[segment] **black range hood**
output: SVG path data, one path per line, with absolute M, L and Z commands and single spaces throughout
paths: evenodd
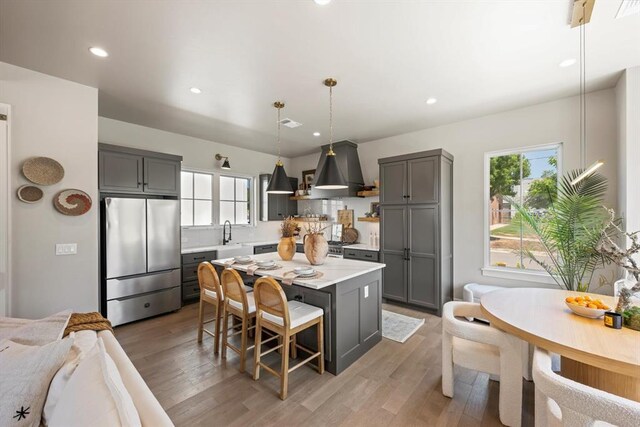
M 358 192 L 363 190 L 364 182 L 358 154 L 358 145 L 351 141 L 345 140 L 333 143 L 333 149 L 336 155 L 336 161 L 344 177 L 347 182 L 348 188 L 335 190 L 323 190 L 312 187 L 310 197 L 312 199 L 328 199 L 346 197 L 356 197 Z M 324 165 L 329 148 L 329 144 L 322 146 L 322 152 L 316 170 L 316 177 Z

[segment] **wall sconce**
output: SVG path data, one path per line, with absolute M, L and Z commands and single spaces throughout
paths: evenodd
M 220 155 L 221 154 L 216 154 L 215 157 L 215 159 L 219 161 L 224 159 L 221 168 L 227 170 L 231 169 L 228 157 Z

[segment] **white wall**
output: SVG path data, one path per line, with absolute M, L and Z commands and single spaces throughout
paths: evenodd
M 625 70 L 616 87 L 617 108 L 619 145 L 618 144 L 619 164 L 619 193 L 618 214 L 624 218 L 626 229 L 630 231 L 640 230 L 640 106 L 640 66 Z
M 481 272 L 483 265 L 484 196 L 483 183 L 483 160 L 485 152 L 557 142 L 563 142 L 564 170 L 579 168 L 579 97 L 570 97 L 551 102 L 396 136 L 361 144 L 358 149 L 365 182 L 371 182 L 379 176 L 377 159 L 386 157 L 439 148 L 445 149 L 454 155 L 454 271 L 455 297 L 461 297 L 461 288 L 465 283 L 474 282 L 489 284 L 531 286 L 536 284 L 484 277 Z M 588 163 L 603 158 L 607 164 L 600 170 L 609 180 L 608 204 L 615 207 L 617 202 L 617 160 L 616 103 L 614 90 L 608 89 L 588 94 Z M 299 174 L 302 170 L 315 168 L 318 154 L 291 159 L 291 173 Z
M 201 139 L 101 117 L 98 118 L 99 142 L 179 155 L 183 156 L 183 167 L 214 172 L 220 172 L 220 162 L 214 159 L 216 152 L 228 157 L 232 168 L 230 172 L 257 177 L 259 174 L 272 172 L 278 157 L 216 142 Z M 256 221 L 256 227 L 233 226 L 233 242 L 279 240 L 279 228 L 280 222 L 264 222 Z M 183 229 L 182 237 L 184 248 L 221 244 L 222 239 L 221 231 L 219 227 L 205 229 L 199 228 Z M 283 158 L 286 170 L 290 168 L 289 159 Z M 266 143 L 275 143 L 275 141 L 267 141 Z M 255 206 L 259 210 L 257 202 Z
M 92 88 L 0 62 L 0 102 L 11 105 L 11 132 L 10 187 L 12 191 L 28 182 L 21 174 L 21 164 L 32 156 L 46 156 L 58 160 L 65 169 L 64 179 L 58 184 L 43 188 L 45 195 L 39 204 L 27 204 L 20 202 L 13 193 L 10 197 L 12 243 L 10 248 L 12 264 L 10 315 L 31 318 L 42 317 L 67 308 L 77 311 L 94 311 L 98 309 L 98 257 L 97 126 L 98 90 Z M 51 200 L 57 192 L 68 188 L 77 188 L 89 193 L 95 204 L 87 214 L 77 217 L 66 216 L 56 212 Z M 78 254 L 74 256 L 55 256 L 55 243 L 77 243 Z

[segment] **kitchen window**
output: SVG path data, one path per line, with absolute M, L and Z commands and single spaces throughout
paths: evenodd
M 213 175 L 209 173 L 182 171 L 181 174 L 181 226 L 209 226 L 213 225 L 213 194 Z
M 530 210 L 537 215 L 543 215 L 557 195 L 558 174 L 561 169 L 561 144 L 554 144 L 515 150 L 489 153 L 485 154 L 485 266 L 482 273 L 488 276 L 548 282 L 552 280 L 544 270 L 526 255 L 530 250 L 540 259 L 544 259 L 544 250 L 537 238 L 518 221 L 518 215 L 513 204 L 514 202 Z
M 236 225 L 247 225 L 251 224 L 252 208 L 251 210 L 252 178 L 225 175 L 221 175 L 219 179 L 219 219 L 218 224 L 223 225 L 227 220 Z

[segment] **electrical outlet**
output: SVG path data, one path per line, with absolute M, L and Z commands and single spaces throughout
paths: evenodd
M 364 288 L 364 298 L 368 298 L 369 294 L 369 285 L 366 285 Z
M 69 243 L 67 244 L 56 244 L 56 255 L 76 255 L 77 253 L 77 244 L 75 243 Z

